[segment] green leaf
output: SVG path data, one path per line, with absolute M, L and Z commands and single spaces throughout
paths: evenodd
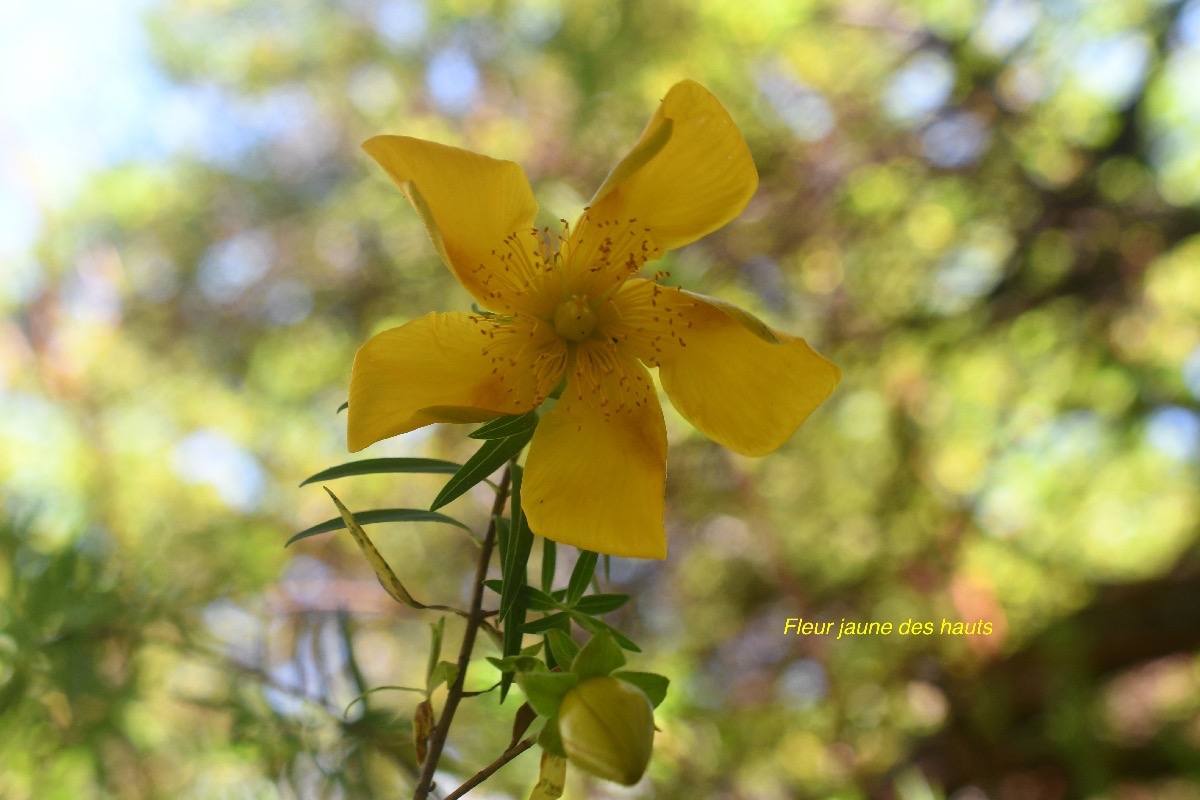
M 556 628 L 561 630 L 569 628 L 569 621 L 568 612 L 559 612 L 547 616 L 540 619 L 525 623 L 523 627 L 523 632 L 532 634 L 543 633 L 551 629 Z
M 578 559 L 575 565 L 569 580 L 566 598 L 567 607 L 573 607 L 583 595 L 594 574 L 598 558 L 598 554 L 592 551 L 580 550 Z
M 516 456 L 532 437 L 532 429 L 524 433 L 501 439 L 491 439 L 486 441 L 474 455 L 454 474 L 431 504 L 431 510 L 435 510 L 449 503 L 488 477 L 508 461 Z
M 521 415 L 506 416 L 490 421 L 474 431 L 468 434 L 471 439 L 496 439 L 519 435 L 533 430 L 538 423 L 539 418 L 536 411 L 531 411 Z
M 623 649 L 633 652 L 641 652 L 640 648 L 630 639 L 608 624 L 596 618 L 582 614 L 577 611 L 567 611 L 571 618 L 584 629 L 594 634 L 602 632 L 608 633 Z
M 522 654 L 498 659 L 490 656 L 486 659 L 503 673 L 538 671 L 546 671 L 544 663 L 535 656 Z
M 349 403 L 348 401 L 344 401 L 338 408 L 336 412 L 340 414 L 343 411 L 348 409 Z
M 350 710 L 355 704 L 361 701 L 366 705 L 366 697 L 376 692 L 383 691 L 399 691 L 425 694 L 424 690 L 418 688 L 392 685 L 385 685 L 372 688 L 361 693 L 350 701 L 343 711 L 343 718 L 347 717 Z
M 579 683 L 580 677 L 571 673 L 525 672 L 517 675 L 517 682 L 529 703 L 540 716 L 549 718 L 556 714 L 563 698 L 567 692 Z
M 519 594 L 527 584 L 527 566 L 533 543 L 533 536 L 525 520 L 521 506 L 521 490 L 523 482 L 523 470 L 514 467 L 512 474 L 512 522 L 509 544 L 501 563 L 501 569 L 504 581 L 500 604 L 500 621 L 505 621 L 515 603 Z
M 611 635 L 603 631 L 593 635 L 591 639 L 584 645 L 571 663 L 571 671 L 584 678 L 604 676 L 624 666 L 626 660 L 624 654 Z
M 350 462 L 321 471 L 304 480 L 300 486 L 325 480 L 369 474 L 406 473 L 431 474 L 455 474 L 461 467 L 458 463 L 438 459 L 424 458 L 376 458 Z
M 436 687 L 434 680 L 435 672 L 439 665 L 446 617 L 442 616 L 437 623 L 430 623 L 431 635 L 431 645 L 427 663 L 426 682 L 427 692 L 431 695 Z
M 384 522 L 436 522 L 453 525 L 470 532 L 469 526 L 438 512 L 416 509 L 392 508 L 390 509 L 380 509 L 358 512 L 354 516 L 359 525 L 374 524 Z M 297 541 L 313 536 L 347 528 L 345 519 L 340 517 L 324 521 L 294 535 L 285 543 L 285 547 Z
M 546 632 L 546 638 L 547 644 L 555 661 L 565 669 L 571 664 L 580 651 L 579 646 L 572 640 L 568 634 L 559 629 L 552 629 Z
M 429 681 L 427 687 L 428 694 L 432 694 L 443 682 L 450 686 L 457 678 L 458 672 L 458 665 L 447 661 L 439 661 L 431 672 Z
M 519 655 L 523 641 L 523 629 L 525 622 L 527 609 L 523 601 L 519 597 L 509 609 L 509 613 L 503 629 L 501 645 L 503 657 L 525 657 Z M 504 701 L 510 688 L 514 677 L 510 672 L 502 675 L 501 681 L 500 702 Z
M 624 605 L 629 599 L 629 595 L 621 594 L 595 594 L 582 597 L 574 606 L 575 610 L 588 615 L 594 615 L 608 613 Z
M 652 706 L 658 707 L 665 698 L 670 681 L 667 677 L 653 673 L 630 671 L 617 671 L 610 674 L 614 677 L 630 683 L 640 689 L 650 699 Z
M 548 592 L 552 591 L 553 582 L 556 569 L 556 544 L 553 540 L 547 539 L 543 539 L 543 555 L 541 569 L 541 581 L 543 591 Z
M 393 599 L 412 608 L 423 609 L 428 607 L 413 598 L 375 547 L 354 516 L 331 491 L 325 488 L 340 513 L 345 525 L 359 546 L 382 586 Z
M 527 585 L 521 588 L 522 598 L 529 609 L 537 611 L 552 611 L 561 609 L 561 603 L 551 596 L 531 586 Z

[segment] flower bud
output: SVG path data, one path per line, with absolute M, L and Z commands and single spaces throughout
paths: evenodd
M 608 676 L 585 679 L 565 694 L 559 709 L 559 728 L 563 747 L 570 762 L 579 768 L 598 777 L 625 785 L 634 785 L 640 780 L 651 757 L 654 732 L 653 710 L 650 701 L 642 691 L 627 682 Z

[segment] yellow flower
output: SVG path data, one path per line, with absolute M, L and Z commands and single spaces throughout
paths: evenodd
M 538 209 L 525 175 L 518 165 L 420 139 L 384 135 L 367 140 L 363 148 L 384 167 L 422 218 L 440 258 L 488 314 L 433 313 L 377 335 L 360 347 L 353 364 L 348 413 L 350 450 L 436 422 L 480 422 L 537 408 L 565 378 L 565 389 L 554 408 L 543 415 L 528 450 L 522 505 L 532 530 L 541 536 L 601 553 L 643 558 L 665 558 L 664 492 L 667 445 L 663 415 L 647 366 L 658 367 L 661 383 L 677 410 L 708 437 L 742 454 L 763 455 L 779 447 L 830 393 L 841 376 L 837 367 L 796 338 L 774 330 L 732 305 L 636 277 L 645 263 L 721 227 L 740 213 L 757 187 L 757 173 L 744 140 L 725 108 L 702 86 L 685 80 L 670 90 L 634 148 L 612 171 L 579 221 L 555 240 L 533 226 Z

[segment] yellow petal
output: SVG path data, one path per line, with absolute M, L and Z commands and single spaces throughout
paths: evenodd
M 349 393 L 348 424 L 349 450 L 358 451 L 372 443 L 437 422 L 482 422 L 502 415 L 524 413 L 539 404 L 561 375 L 539 374 L 533 365 L 540 349 L 527 346 L 520 360 L 510 360 L 509 354 L 529 342 L 552 348 L 555 344 L 553 334 L 531 336 L 464 313 L 432 313 L 374 336 L 359 349 L 354 359 Z
M 463 285 L 485 308 L 509 311 L 520 288 L 507 285 L 503 278 L 505 270 L 499 256 L 509 251 L 508 237 L 517 235 L 511 243 L 526 255 L 535 244 L 530 234 L 538 208 L 525 175 L 519 165 L 433 142 L 403 136 L 377 136 L 365 142 L 363 147 L 389 174 L 421 216 L 437 252 Z
M 641 342 L 653 342 L 654 351 L 645 346 L 639 355 L 658 366 L 661 383 L 676 409 L 706 436 L 733 450 L 746 455 L 765 455 L 783 444 L 832 391 L 841 378 L 839 368 L 810 348 L 802 339 L 771 329 L 744 310 L 714 299 L 634 279 L 616 299 L 626 307 L 629 318 L 642 320 Z M 636 300 L 654 299 L 654 315 L 638 314 Z
M 656 397 L 647 390 L 640 404 L 612 413 L 597 403 L 598 393 L 586 392 L 581 400 L 570 383 L 558 405 L 541 419 L 530 447 L 522 492 L 522 504 L 533 532 L 550 539 L 592 551 L 618 556 L 661 559 L 666 557 L 665 506 L 666 433 L 661 408 Z M 652 385 L 644 367 L 631 361 L 623 365 L 625 371 L 638 371 L 647 387 Z
M 648 229 L 655 245 L 662 251 L 678 248 L 726 224 L 740 213 L 757 188 L 758 177 L 748 147 L 730 115 L 710 92 L 693 81 L 682 81 L 671 88 L 632 151 L 615 168 L 595 196 L 587 213 L 589 222 L 636 219 L 638 225 Z M 586 221 L 579 228 L 591 227 Z

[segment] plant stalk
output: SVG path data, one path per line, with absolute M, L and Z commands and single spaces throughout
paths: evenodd
M 503 512 L 508 499 L 511 477 L 511 464 L 506 466 L 498 486 L 489 524 L 480 552 L 473 588 L 473 594 L 457 663 L 457 676 L 449 688 L 447 698 L 439 719 L 430 736 L 426 758 L 421 765 L 413 800 L 426 800 L 434 787 L 434 776 L 457 708 L 464 695 L 464 685 L 471 656 L 478 631 L 484 620 L 482 608 L 484 585 L 496 539 L 496 520 Z

